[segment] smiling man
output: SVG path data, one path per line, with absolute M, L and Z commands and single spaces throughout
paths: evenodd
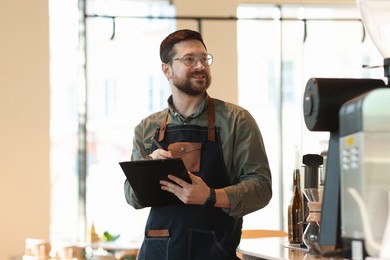
M 139 160 L 145 158 L 153 159 L 182 158 L 191 178 L 192 182 L 188 183 L 174 176 L 168 176 L 171 181 L 160 181 L 161 189 L 178 197 L 184 203 L 151 208 L 145 230 L 145 237 L 137 259 L 167 259 L 171 260 L 238 259 L 235 252 L 240 240 L 243 216 L 266 206 L 272 197 L 272 180 L 266 152 L 258 125 L 248 111 L 236 105 L 212 98 L 206 93 L 211 83 L 211 67 L 214 57 L 208 52 L 202 37 L 198 32 L 190 30 L 178 30 L 167 36 L 160 45 L 160 56 L 162 63 L 162 70 L 170 85 L 172 94 L 168 100 L 168 107 L 143 119 L 135 129 L 131 160 Z M 127 202 L 137 209 L 144 208 L 126 179 L 124 189 Z

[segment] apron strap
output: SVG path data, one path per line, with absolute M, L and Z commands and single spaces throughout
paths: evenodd
M 161 124 L 160 128 L 159 137 L 158 141 L 160 142 L 164 139 L 166 128 L 167 119 L 168 119 L 169 110 L 167 108 L 166 114 L 165 112 L 164 118 Z
M 215 142 L 215 118 L 214 103 L 212 98 L 210 96 L 208 99 L 208 108 L 207 106 L 208 114 L 208 140 L 214 142 Z
M 214 103 L 212 98 L 208 96 L 208 103 L 207 107 L 208 117 L 208 140 L 214 142 L 215 142 L 215 116 Z M 158 141 L 160 142 L 164 139 L 169 111 L 170 110 L 167 110 L 161 123 L 160 128 L 159 137 Z

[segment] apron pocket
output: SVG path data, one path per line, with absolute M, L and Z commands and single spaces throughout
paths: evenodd
M 171 238 L 169 237 L 145 237 L 137 258 L 139 260 L 159 260 L 168 259 L 168 249 Z
M 201 259 L 226 260 L 237 259 L 235 255 L 230 255 L 219 242 L 218 242 L 214 231 L 210 230 L 190 229 L 189 232 L 189 251 L 190 259 L 196 260 Z M 200 247 L 203 250 L 199 250 Z
M 182 142 L 176 142 L 176 143 L 169 144 L 168 149 L 171 153 L 173 158 L 181 158 L 183 161 L 187 170 L 194 173 L 195 172 L 199 172 L 200 170 L 200 165 L 201 151 L 202 143 Z

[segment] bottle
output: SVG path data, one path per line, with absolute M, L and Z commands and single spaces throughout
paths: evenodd
M 94 223 L 92 222 L 90 230 L 90 242 L 93 243 L 99 242 L 99 237 L 96 231 Z
M 288 208 L 288 237 L 290 245 L 294 245 L 299 246 L 302 244 L 303 224 L 303 205 L 302 194 L 300 186 L 300 174 L 299 169 L 295 169 L 293 173 L 293 179 L 294 183 L 293 188 L 293 195 L 290 204 Z

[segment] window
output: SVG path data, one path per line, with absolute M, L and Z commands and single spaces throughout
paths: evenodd
M 383 78 L 383 71 L 362 69 L 362 64 L 382 64 L 383 60 L 369 38 L 365 36 L 358 11 L 357 6 L 327 6 L 283 5 L 279 7 L 268 5 L 240 5 L 237 13 L 239 18 L 246 18 L 238 21 L 239 93 L 239 103 L 244 104 L 247 109 L 252 112 L 261 128 L 272 170 L 274 195 L 270 205 L 263 210 L 250 214 L 244 223 L 249 228 L 286 228 L 286 214 L 288 204 L 292 194 L 292 174 L 295 163 L 295 147 L 299 148 L 302 156 L 309 153 L 319 154 L 326 149 L 329 136 L 329 132 L 309 132 L 305 126 L 303 114 L 303 95 L 307 81 L 310 77 L 357 78 Z M 279 215 L 284 215 L 283 219 L 275 219 Z
M 143 238 L 143 231 L 148 209 L 136 211 L 126 203 L 123 192 L 124 175 L 117 162 L 130 159 L 134 126 L 140 122 L 142 116 L 163 108 L 170 93 L 170 89 L 166 80 L 161 72 L 158 44 L 176 24 L 171 20 L 156 20 L 136 18 L 131 19 L 123 16 L 166 16 L 173 15 L 174 10 L 168 1 L 106 1 L 90 0 L 86 1 L 87 10 L 86 23 L 86 81 L 87 89 L 84 101 L 83 84 L 79 82 L 83 60 L 80 55 L 84 51 L 79 49 L 79 13 L 77 1 L 51 1 L 52 90 L 51 103 L 51 125 L 52 151 L 51 155 L 52 189 L 52 209 L 51 236 L 53 240 L 72 241 L 84 240 L 85 232 L 84 219 L 88 228 L 93 223 L 99 236 L 106 231 L 115 234 L 120 234 L 123 241 L 138 241 Z M 86 152 L 86 194 L 85 200 L 86 216 L 83 215 L 83 184 L 79 177 L 83 162 L 79 160 L 80 154 Z M 80 120 L 86 107 L 86 151 L 79 147 Z M 113 16 L 123 17 L 113 19 Z

